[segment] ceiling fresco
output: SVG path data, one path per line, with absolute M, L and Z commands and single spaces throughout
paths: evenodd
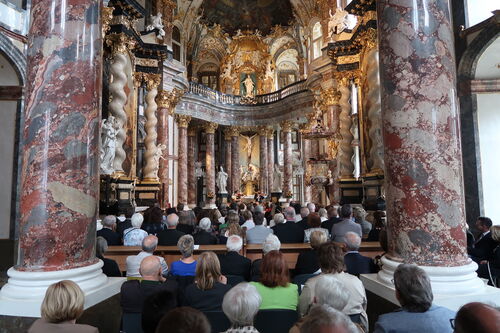
M 264 36 L 270 32 L 272 26 L 277 25 L 287 26 L 293 20 L 292 8 L 289 0 L 204 0 L 201 6 L 203 16 L 202 20 L 209 24 L 216 23 L 221 25 L 225 31 L 231 34 L 235 34 L 238 29 L 244 30 L 249 29 L 253 30 L 258 29 Z

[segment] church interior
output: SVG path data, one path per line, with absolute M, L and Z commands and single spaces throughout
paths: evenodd
M 372 333 L 378 315 L 392 311 L 398 304 L 391 281 L 399 263 L 416 264 L 429 275 L 435 303 L 454 311 L 472 300 L 500 306 L 500 290 L 477 277 L 478 265 L 468 252 L 467 235 L 481 239 L 483 230 L 477 228 L 477 218 L 483 216 L 500 226 L 497 193 L 500 182 L 498 144 L 500 137 L 500 4 L 494 0 L 165 0 L 0 0 L 0 170 L 4 184 L 0 192 L 0 332 L 24 332 L 40 314 L 40 305 L 49 285 L 60 280 L 75 280 L 85 294 L 86 300 L 82 322 L 97 326 L 101 332 L 118 332 L 121 321 L 120 288 L 126 277 L 108 277 L 101 272 L 102 262 L 96 256 L 96 239 L 107 215 L 122 216 L 159 207 L 166 222 L 171 213 L 225 211 L 241 204 L 265 209 L 267 221 L 288 208 L 331 211 L 350 204 L 372 228 L 380 215 L 383 230 L 387 232 L 386 249 L 364 237 L 359 252 L 370 257 L 382 255 L 380 272 L 359 276 L 368 296 L 368 325 L 360 330 Z M 141 251 L 140 243 L 132 247 L 109 245 L 107 255 L 117 261 L 121 271 L 126 271 L 125 258 Z M 280 250 L 293 267 L 305 244 L 291 243 Z M 164 257 L 168 265 L 181 256 L 177 246 L 159 246 L 156 255 Z M 245 237 L 241 253 L 253 260 L 262 257 L 262 245 L 253 248 Z M 196 259 L 203 251 L 226 252 L 226 244 L 195 245 Z

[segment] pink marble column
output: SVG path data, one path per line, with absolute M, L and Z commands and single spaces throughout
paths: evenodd
M 187 157 L 188 149 L 187 128 L 191 118 L 190 116 L 181 115 L 177 115 L 176 119 L 178 126 L 178 168 L 177 166 L 178 176 L 177 180 L 178 184 L 178 203 L 187 204 L 188 180 L 188 176 Z
M 269 193 L 268 192 L 268 162 L 267 157 L 268 153 L 267 144 L 267 137 L 264 129 L 264 133 L 261 133 L 259 137 L 259 142 L 260 148 L 259 146 L 260 160 L 260 191 L 265 194 Z
M 158 93 L 157 100 L 158 105 L 157 114 L 157 145 L 163 145 L 168 148 L 163 151 L 163 159 L 160 159 L 159 164 L 158 177 L 161 184 L 160 203 L 160 207 L 163 209 L 168 207 L 169 201 L 169 173 L 168 166 L 169 162 L 167 158 L 169 142 L 168 138 L 169 138 L 168 126 L 169 110 L 162 102 L 163 96 L 166 92 L 162 90 Z
M 208 123 L 204 126 L 206 138 L 206 158 L 205 163 L 206 171 L 205 175 L 206 195 L 206 205 L 215 205 L 215 195 L 216 191 L 215 184 L 215 132 L 217 128 L 217 123 Z
M 288 194 L 293 192 L 292 183 L 293 170 L 292 159 L 292 127 L 293 123 L 289 121 L 285 121 L 281 123 L 283 135 L 284 151 L 284 170 L 283 191 L 283 195 L 286 196 Z
M 231 169 L 232 189 L 232 193 L 236 192 L 234 191 L 240 192 L 241 180 L 240 170 L 239 143 L 239 133 L 238 128 L 232 126 L 231 141 L 231 153 L 232 151 L 231 160 Z
M 232 150 L 231 139 L 232 139 L 230 131 L 227 128 L 224 132 L 224 137 L 225 159 L 225 163 L 224 167 L 226 172 L 229 176 L 227 182 L 227 186 L 228 192 L 232 193 L 231 192 L 232 186 L 232 171 L 231 167 L 232 157 Z
M 452 29 L 449 2 L 442 0 L 407 1 L 403 0 L 379 0 L 378 5 L 378 16 L 381 74 L 381 94 L 386 177 L 386 192 L 389 241 L 389 259 L 426 266 L 460 266 L 468 263 L 466 248 L 464 203 L 458 106 L 456 92 L 456 79 Z
M 274 163 L 275 165 L 274 158 L 274 131 L 271 127 L 267 132 L 267 147 L 268 157 L 267 155 L 268 163 L 268 193 L 269 195 L 272 191 L 272 187 L 274 180 Z
M 23 153 L 19 227 L 19 255 L 15 271 L 58 271 L 87 266 L 97 263 L 95 255 L 95 239 L 99 189 L 99 123 L 101 103 L 102 52 L 101 27 L 99 12 L 99 2 L 95 0 L 83 0 L 73 5 L 63 0 L 38 0 L 31 3 L 32 19 L 29 30 L 27 53 L 27 82 L 25 117 L 23 136 L 24 146 Z
M 192 207 L 196 206 L 196 187 L 197 182 L 195 172 L 195 164 L 197 155 L 196 152 L 196 130 L 193 128 L 189 128 L 188 131 L 188 180 L 187 184 L 188 190 L 187 201 L 189 206 Z
M 303 139 L 304 165 L 304 171 L 305 169 L 307 174 L 307 168 L 308 164 L 307 163 L 309 160 L 311 156 L 311 140 L 307 139 Z M 304 201 L 310 203 L 308 202 L 312 202 L 312 186 L 304 182 Z

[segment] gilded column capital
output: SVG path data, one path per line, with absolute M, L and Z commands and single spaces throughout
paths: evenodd
M 265 130 L 265 134 L 268 139 L 273 139 L 274 137 L 274 128 L 270 127 L 267 127 Z
M 143 78 L 146 84 L 146 86 L 148 90 L 156 89 L 159 85 L 161 82 L 161 75 L 159 74 L 147 73 L 143 73 Z
M 218 126 L 218 124 L 213 122 L 208 122 L 204 124 L 203 127 L 205 131 L 205 133 L 210 134 L 214 134 Z
M 280 123 L 281 128 L 283 132 L 291 132 L 294 124 L 293 122 L 289 120 L 285 120 Z
M 320 98 L 322 99 L 324 105 L 327 106 L 337 105 L 338 104 L 341 97 L 341 95 L 340 91 L 333 87 L 330 88 L 321 90 Z
M 177 105 L 179 101 L 182 97 L 185 92 L 183 90 L 175 88 L 174 90 L 170 91 L 160 90 L 157 96 L 157 100 L 158 107 L 168 109 L 169 114 L 172 115 L 176 105 Z
M 187 128 L 191 120 L 191 116 L 178 114 L 175 114 L 175 119 L 178 125 L 178 127 L 183 128 Z
M 337 72 L 334 74 L 336 80 L 340 86 L 349 86 L 350 81 L 353 80 L 355 84 L 359 84 L 362 76 L 362 72 L 358 69 L 356 70 Z
M 231 137 L 235 137 L 239 136 L 240 131 L 240 127 L 236 126 L 231 126 L 229 127 L 228 128 L 228 132 Z
M 102 7 L 102 34 L 103 38 L 104 38 L 106 34 L 110 29 L 110 25 L 112 18 L 113 20 L 113 15 L 112 15 L 114 8 L 112 7 Z
M 126 54 L 130 50 L 134 49 L 136 44 L 135 40 L 128 36 L 122 33 L 113 33 L 108 35 L 107 34 L 105 41 L 107 46 L 111 48 L 111 52 L 113 56 L 118 53 Z
M 189 126 L 191 127 L 188 127 L 187 135 L 192 137 L 196 136 L 196 135 L 198 128 L 193 126 Z
M 133 83 L 135 87 L 140 87 L 143 81 L 143 73 L 141 72 L 134 72 L 132 76 L 133 76 Z
M 229 141 L 231 140 L 233 136 L 236 136 L 231 134 L 233 134 L 233 131 L 231 127 L 228 127 L 223 130 L 224 136 L 224 140 Z

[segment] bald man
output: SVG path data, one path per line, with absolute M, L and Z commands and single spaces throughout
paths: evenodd
M 144 238 L 142 242 L 142 251 L 138 254 L 134 256 L 128 256 L 126 260 L 127 268 L 127 278 L 140 278 L 141 276 L 139 268 L 143 259 L 149 256 L 152 256 L 157 247 L 158 243 L 158 238 L 153 235 L 149 235 Z M 168 273 L 168 266 L 163 257 L 157 257 L 159 259 L 162 269 L 162 273 L 165 277 Z
M 463 305 L 457 313 L 454 323 L 454 333 L 475 333 L 479 332 L 484 333 L 495 333 L 500 332 L 500 311 L 489 305 L 478 302 L 474 302 Z

